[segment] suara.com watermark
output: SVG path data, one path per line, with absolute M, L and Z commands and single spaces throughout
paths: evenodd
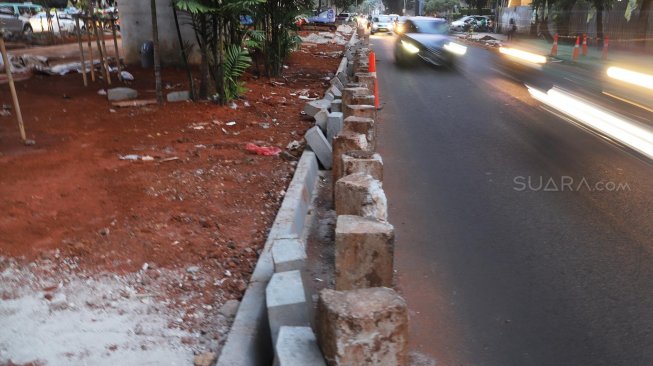
M 618 182 L 601 180 L 599 181 L 593 181 L 584 177 L 578 178 L 570 176 L 551 177 L 537 176 L 516 176 L 513 180 L 514 185 L 513 189 L 517 191 L 568 192 L 577 192 L 581 191 L 598 192 L 613 192 L 630 191 L 631 189 L 627 182 Z

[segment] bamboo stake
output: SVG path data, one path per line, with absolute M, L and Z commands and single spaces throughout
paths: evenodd
M 119 79 L 123 79 L 121 74 L 122 70 L 122 65 L 120 55 L 120 53 L 117 40 L 117 34 L 115 24 L 115 19 L 112 14 L 111 19 L 111 25 L 113 37 L 114 45 L 116 56 L 116 60 L 117 62 Z
M 94 18 L 92 17 L 91 21 L 96 38 L 96 43 L 100 59 L 102 70 L 103 68 L 103 74 L 105 78 L 107 85 L 111 86 L 111 80 L 105 56 L 103 52 L 100 40 L 100 34 L 96 23 Z
M 85 87 L 89 86 L 88 85 L 86 66 L 85 59 L 84 51 L 81 36 L 81 29 L 79 19 L 79 17 L 75 17 L 76 27 L 76 34 L 79 47 L 80 51 L 80 56 L 82 69 L 83 81 Z
M 10 61 L 6 49 L 4 39 L 4 32 L 0 32 L 0 51 L 2 54 L 3 62 L 4 60 L 5 69 L 9 84 L 13 103 L 17 118 L 20 132 L 21 138 L 24 144 L 26 141 L 26 136 L 23 121 L 22 115 L 12 74 Z
M 104 55 L 106 59 L 107 69 L 109 73 L 109 58 L 108 53 L 106 48 L 106 44 L 104 34 L 104 20 L 100 19 L 98 19 L 100 26 L 98 27 L 100 32 L 101 38 L 101 42 Z
M 96 81 L 94 65 L 94 60 L 92 44 L 91 39 L 91 35 L 89 27 L 89 25 L 86 19 L 84 19 L 84 22 L 86 27 L 87 35 L 87 39 L 89 51 L 90 63 L 90 69 L 92 83 Z

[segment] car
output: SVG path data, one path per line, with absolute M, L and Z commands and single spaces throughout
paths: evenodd
M 73 33 L 75 29 L 75 21 L 71 14 L 65 12 L 57 11 L 56 14 L 51 13 L 50 17 L 53 33 L 60 33 L 61 31 Z M 34 33 L 48 32 L 50 29 L 46 12 L 40 12 L 29 19 L 29 23 Z
M 372 18 L 371 33 L 372 35 L 378 32 L 392 32 L 394 28 L 394 22 L 392 18 L 388 15 L 379 15 Z
M 485 24 L 485 28 L 490 22 L 490 18 L 486 16 L 475 15 L 465 16 L 459 19 L 452 22 L 449 29 L 456 31 L 467 31 L 471 28 L 476 26 L 481 27 L 481 24 Z M 477 31 L 483 29 L 474 29 Z
M 409 19 L 409 17 L 405 16 L 401 16 L 395 21 L 394 32 L 395 34 L 399 35 L 404 33 L 404 24 L 407 19 Z
M 41 6 L 33 4 L 7 3 L 0 3 L 0 28 L 12 33 L 21 34 L 28 36 L 33 33 L 33 29 L 29 21 L 30 18 L 43 10 Z
M 349 13 L 343 12 L 336 16 L 336 21 L 340 21 L 344 22 L 349 21 L 353 14 L 351 13 Z
M 441 66 L 453 67 L 459 57 L 463 56 L 468 48 L 455 42 L 449 37 L 449 27 L 446 20 L 437 18 L 423 17 L 413 17 L 406 20 L 404 24 L 404 33 L 398 36 L 395 45 L 394 51 L 396 64 L 401 67 L 409 65 L 418 60 L 422 60 L 432 65 Z

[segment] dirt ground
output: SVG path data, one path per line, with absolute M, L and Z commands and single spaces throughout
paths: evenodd
M 142 311 L 175 314 L 163 327 L 182 332 L 163 335 L 193 353 L 217 350 L 223 342 L 234 312 L 223 309 L 227 300 L 240 300 L 304 145 L 302 134 L 314 124 L 301 113 L 305 101 L 300 96 L 321 97 L 339 63 L 343 46 L 332 44 L 306 44 L 290 58 L 282 77 L 272 79 L 246 74 L 247 93 L 226 107 L 206 102 L 184 102 L 133 108 L 112 107 L 98 91 L 107 88 L 99 82 L 84 88 L 80 73 L 63 76 L 34 75 L 31 79 L 16 84 L 28 137 L 37 143 L 31 147 L 21 144 L 7 84 L 0 87 L 0 103 L 4 112 L 0 119 L 0 278 L 0 364 L 64 364 L 15 353 L 17 333 L 29 341 L 26 331 L 41 332 L 19 323 L 9 324 L 6 315 L 19 312 L 1 307 L 31 296 L 22 306 L 45 306 L 50 313 L 41 320 L 48 324 L 53 316 L 65 321 L 64 312 L 75 318 L 73 310 L 88 307 L 88 311 L 113 309 L 121 316 L 144 303 Z M 139 91 L 139 100 L 155 97 L 152 71 L 129 67 L 136 80 L 127 86 Z M 52 354 L 71 363 L 95 364 L 94 350 L 52 350 Z M 185 74 L 181 69 L 163 69 L 165 92 L 187 89 Z M 245 143 L 282 148 L 280 156 L 261 156 L 245 150 Z M 120 339 L 104 347 L 105 357 L 132 349 Z M 288 149 L 292 141 L 300 142 L 300 148 Z

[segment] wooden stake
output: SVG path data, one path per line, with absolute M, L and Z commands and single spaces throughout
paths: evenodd
M 76 27 L 76 34 L 79 47 L 80 51 L 80 56 L 82 69 L 83 81 L 85 87 L 89 86 L 88 85 L 86 66 L 85 59 L 84 51 L 81 36 L 81 29 L 79 19 L 79 17 L 75 17 Z
M 6 73 L 10 88 L 12 99 L 18 122 L 21 138 L 23 142 L 26 142 L 26 136 L 23 121 L 22 115 L 12 74 L 10 61 L 6 49 L 4 39 L 4 35 L 3 31 L 0 35 L 0 50 L 4 62 L 5 68 Z
M 122 66 L 119 49 L 117 39 L 117 34 L 115 24 L 115 19 L 113 15 L 111 17 L 111 25 L 113 37 L 114 45 L 116 56 L 116 60 L 117 62 L 119 79 L 122 79 L 121 70 L 122 72 Z
M 92 17 L 91 21 L 96 38 L 96 43 L 100 59 L 102 70 L 103 68 L 103 74 L 105 78 L 107 85 L 111 86 L 111 80 L 105 56 L 102 49 L 99 30 L 94 18 Z
M 89 51 L 90 63 L 90 69 L 92 83 L 96 81 L 94 65 L 94 59 L 92 45 L 91 38 L 91 34 L 88 21 L 85 18 L 84 22 L 86 27 L 87 35 L 87 39 Z

